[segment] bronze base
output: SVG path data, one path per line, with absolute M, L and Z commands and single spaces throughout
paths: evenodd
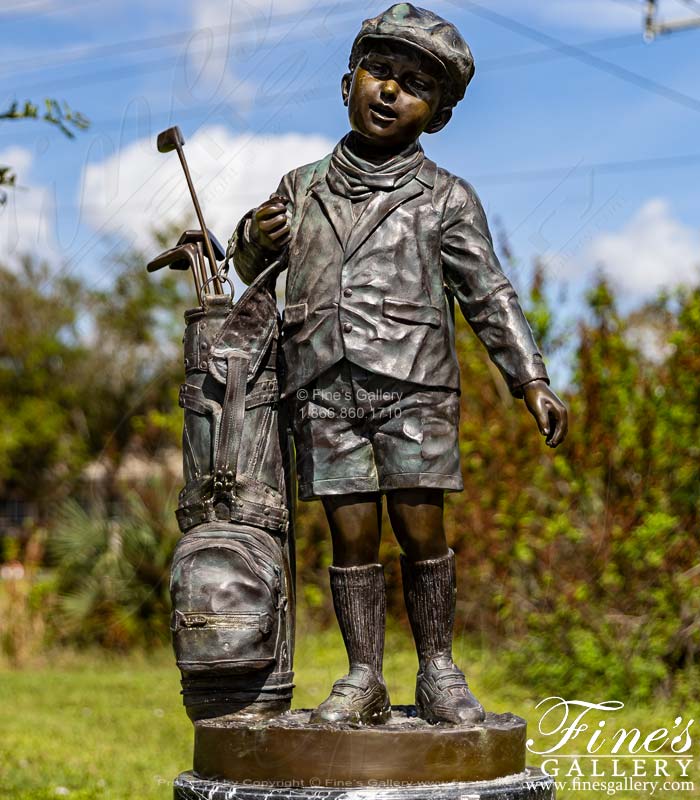
M 215 719 L 197 721 L 195 727 L 194 774 L 203 779 L 313 787 L 366 786 L 382 782 L 401 784 L 489 781 L 523 773 L 526 767 L 526 721 L 511 714 L 489 714 L 479 726 L 431 725 L 416 717 L 413 706 L 394 706 L 390 722 L 381 725 L 360 727 L 309 723 L 309 710 L 292 711 L 271 720 Z
M 377 782 L 369 786 L 350 788 L 340 786 L 332 787 L 298 787 L 290 780 L 286 784 L 240 783 L 222 782 L 198 779 L 191 773 L 184 773 L 177 778 L 174 785 L 174 800 L 263 800 L 375 800 L 555 800 L 555 788 L 553 778 L 537 769 L 527 769 L 521 774 L 486 782 L 461 782 L 409 785 L 405 783 Z

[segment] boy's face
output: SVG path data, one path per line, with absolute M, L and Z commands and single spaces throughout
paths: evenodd
M 343 84 L 343 96 L 349 108 L 349 118 L 352 129 L 375 146 L 382 148 L 402 148 L 415 141 L 428 126 L 438 110 L 441 97 L 441 90 L 435 68 L 418 52 L 409 47 L 396 47 L 377 42 L 362 59 L 352 74 L 352 81 L 346 80 Z

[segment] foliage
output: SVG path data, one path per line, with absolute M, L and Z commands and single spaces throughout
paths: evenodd
M 80 112 L 71 109 L 66 102 L 60 102 L 51 98 L 45 98 L 43 105 L 43 113 L 39 107 L 30 101 L 25 101 L 24 105 L 20 105 L 17 101 L 12 102 L 8 109 L 0 114 L 0 120 L 10 120 L 35 119 L 42 120 L 56 127 L 69 138 L 74 138 L 75 134 L 72 128 L 78 131 L 86 130 L 91 122 Z
M 573 384 L 566 397 L 571 411 L 571 433 L 566 444 L 553 454 L 543 446 L 522 406 L 503 396 L 481 351 L 463 327 L 459 334 L 460 357 L 468 378 L 463 383 L 462 451 L 466 490 L 450 506 L 450 527 L 461 570 L 461 617 L 464 625 L 510 647 L 510 663 L 535 686 L 571 697 L 591 686 L 603 686 L 614 696 L 645 698 L 697 673 L 700 626 L 698 540 L 700 485 L 697 438 L 700 391 L 700 289 L 688 289 L 626 317 L 618 313 L 610 287 L 601 279 L 588 296 L 589 318 L 580 323 Z M 645 349 L 635 344 L 639 326 L 656 333 L 655 347 Z
M 75 137 L 75 131 L 82 131 L 87 129 L 91 122 L 80 112 L 75 111 L 66 103 L 50 98 L 45 98 L 43 105 L 43 111 L 36 105 L 30 101 L 25 101 L 24 105 L 20 105 L 17 101 L 13 101 L 7 109 L 0 113 L 0 120 L 23 120 L 32 119 L 41 120 L 55 126 L 66 136 L 71 139 Z M 4 186 L 12 188 L 16 186 L 16 175 L 10 166 L 0 165 L 0 187 Z M 6 201 L 6 193 L 0 188 L 0 206 Z
M 447 498 L 448 538 L 457 554 L 460 579 L 457 626 L 507 654 L 509 665 L 538 691 L 569 695 L 604 685 L 606 693 L 641 698 L 672 691 L 698 697 L 700 661 L 700 567 L 697 544 L 700 507 L 700 448 L 697 443 L 700 402 L 700 289 L 691 287 L 632 311 L 619 311 L 612 288 L 601 278 L 590 291 L 584 315 L 573 323 L 563 318 L 539 269 L 525 303 L 546 359 L 568 364 L 571 378 L 565 397 L 571 411 L 570 437 L 556 452 L 546 448 L 523 404 L 511 397 L 482 347 L 458 315 L 457 344 L 462 370 L 461 452 L 465 491 Z M 166 565 L 176 534 L 171 516 L 175 497 L 147 500 L 148 518 L 124 487 L 125 466 L 137 456 L 151 477 L 177 442 L 182 418 L 175 396 L 181 377 L 180 335 L 188 285 L 169 274 L 157 280 L 145 273 L 143 255 L 129 254 L 110 266 L 118 275 L 108 290 L 98 291 L 68 274 L 53 274 L 27 260 L 18 274 L 0 269 L 0 309 L 4 322 L 0 345 L 0 496 L 36 504 L 39 525 L 49 528 L 58 508 L 64 508 L 50 551 L 58 574 L 60 639 L 122 648 L 163 639 L 167 629 Z M 302 606 L 322 625 L 333 621 L 326 571 L 331 559 L 330 539 L 320 503 L 299 503 L 297 521 L 298 594 Z M 387 521 L 381 557 L 387 568 L 391 616 L 404 615 L 396 550 Z M 105 475 L 98 483 L 86 477 L 99 464 Z M 79 498 L 81 505 L 62 506 L 67 497 Z
M 46 641 L 48 621 L 51 617 L 56 598 L 53 578 L 42 572 L 41 565 L 43 559 L 46 531 L 38 528 L 28 537 L 21 560 L 17 539 L 5 539 L 2 557 L 3 565 L 0 574 L 0 664 L 18 667 L 34 659 L 42 652 Z
M 73 501 L 67 501 L 59 514 L 50 544 L 50 551 L 57 564 L 56 583 L 58 598 L 57 614 L 52 622 L 53 632 L 58 641 L 85 644 L 96 643 L 111 649 L 124 649 L 138 645 L 150 646 L 167 641 L 169 636 L 169 567 L 179 534 L 171 508 L 176 499 L 158 486 L 150 486 L 140 496 L 133 491 L 126 496 L 126 510 L 115 520 L 97 512 L 87 512 Z
M 40 520 L 46 520 L 66 497 L 96 490 L 85 482 L 85 468 L 97 462 L 104 464 L 109 475 L 101 486 L 104 501 L 114 500 L 120 494 L 115 482 L 120 463 L 128 453 L 140 452 L 146 458 L 168 446 L 176 446 L 178 437 L 172 432 L 180 426 L 176 392 L 180 377 L 179 316 L 183 303 L 178 282 L 168 275 L 158 282 L 149 277 L 143 268 L 144 258 L 136 254 L 127 265 L 119 264 L 120 275 L 108 291 L 94 289 L 68 273 L 51 274 L 48 268 L 26 258 L 17 273 L 0 267 L 0 316 L 4 321 L 0 340 L 0 413 L 4 422 L 0 434 L 0 496 L 37 505 Z

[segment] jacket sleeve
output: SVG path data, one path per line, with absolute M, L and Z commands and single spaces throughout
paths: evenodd
M 522 385 L 540 379 L 549 383 L 547 372 L 514 288 L 504 274 L 494 250 L 491 236 L 483 208 L 474 190 L 466 181 L 457 178 L 447 198 L 442 228 L 442 257 L 444 282 L 457 300 L 464 316 L 488 352 L 489 356 L 501 372 L 512 394 L 519 398 L 523 396 Z
M 244 283 L 249 284 L 273 261 L 277 258 L 279 254 L 265 249 L 251 237 L 252 215 L 255 209 L 251 209 L 239 222 L 234 231 L 232 238 L 232 260 L 237 273 Z M 275 192 L 289 199 L 292 203 L 288 207 L 288 218 L 293 211 L 294 193 L 294 171 L 284 176 Z

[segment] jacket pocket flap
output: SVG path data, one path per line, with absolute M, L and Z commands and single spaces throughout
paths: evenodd
M 307 316 L 307 302 L 286 306 L 283 313 L 283 328 L 285 328 L 301 324 L 304 322 Z
M 401 321 L 416 323 L 425 324 L 435 327 L 439 327 L 441 319 L 441 313 L 439 308 L 431 305 L 425 305 L 401 299 L 388 297 L 384 299 L 382 310 L 384 316 Z

